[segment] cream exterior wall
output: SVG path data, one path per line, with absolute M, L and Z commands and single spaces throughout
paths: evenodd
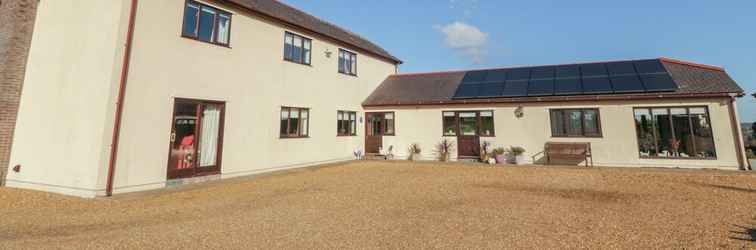
M 103 167 L 106 163 L 111 131 L 106 124 L 112 123 L 114 88 L 121 70 L 117 64 L 122 58 L 122 43 L 125 32 L 123 23 L 126 6 L 123 1 L 81 0 L 39 1 L 36 21 L 30 49 L 11 155 L 10 166 L 21 165 L 21 172 L 8 172 L 7 184 L 11 187 L 29 188 L 93 198 L 98 192 Z
M 456 137 L 442 137 L 442 111 L 481 110 L 494 110 L 495 137 L 481 137 L 481 141 L 490 141 L 494 147 L 521 146 L 525 148 L 529 163 L 544 163 L 542 152 L 546 142 L 591 142 L 595 166 L 645 167 L 714 168 L 738 170 L 738 164 L 732 126 L 729 117 L 729 99 L 707 99 L 689 100 L 617 101 L 559 103 L 531 103 L 519 104 L 444 106 L 414 106 L 374 108 L 368 111 L 396 111 L 396 136 L 384 136 L 384 149 L 391 145 L 397 149 L 394 153 L 397 158 L 406 158 L 408 146 L 412 143 L 417 143 L 421 146 L 423 159 L 436 160 L 433 147 L 444 138 L 455 141 L 455 149 L 451 158 L 456 158 Z M 667 159 L 640 159 L 634 121 L 633 107 L 657 107 L 677 106 L 708 106 L 713 131 L 717 156 L 717 160 Z M 603 138 L 551 138 L 549 110 L 556 108 L 599 108 Z M 523 107 L 524 116 L 520 118 L 515 117 L 514 112 L 519 105 Z
M 226 102 L 226 113 L 221 173 L 223 178 L 327 162 L 353 159 L 353 150 L 363 148 L 364 123 L 358 122 L 358 136 L 337 138 L 336 123 L 337 110 L 356 111 L 363 117 L 361 102 L 389 75 L 396 72 L 395 64 L 371 56 L 353 48 L 343 46 L 321 36 L 258 17 L 243 10 L 220 5 L 213 5 L 233 13 L 230 48 L 210 44 L 180 37 L 185 0 L 166 0 L 162 1 L 140 1 L 129 80 L 126 95 L 120 145 L 115 177 L 115 193 L 157 188 L 165 186 L 174 98 L 189 98 L 222 101 Z M 280 113 L 281 106 L 310 108 L 310 138 L 279 139 Z M 289 31 L 312 39 L 312 66 L 283 61 L 284 31 Z M 345 48 L 358 54 L 357 77 L 338 73 L 338 48 Z M 325 56 L 325 50 L 332 52 L 330 58 Z

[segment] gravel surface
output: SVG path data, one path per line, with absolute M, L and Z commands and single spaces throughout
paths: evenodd
M 308 249 L 359 248 L 363 249 L 482 248 L 492 249 L 513 248 L 600 248 L 604 249 L 697 248 L 756 249 L 756 174 L 731 171 L 545 167 L 489 167 L 485 165 L 364 161 L 288 171 L 99 199 L 88 200 L 31 191 L 0 188 L 0 249 L 30 248 L 103 249 L 166 248 Z

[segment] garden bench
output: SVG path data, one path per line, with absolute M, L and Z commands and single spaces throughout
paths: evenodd
M 580 160 L 580 159 L 584 160 L 587 168 L 589 165 L 589 157 L 590 159 L 590 166 L 593 166 L 593 161 L 591 151 L 591 143 L 571 142 L 546 142 L 544 152 L 547 164 L 550 164 L 552 158 L 560 158 Z

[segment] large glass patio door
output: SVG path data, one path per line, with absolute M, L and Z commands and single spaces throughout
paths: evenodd
M 177 99 L 174 105 L 174 110 L 170 140 L 170 152 L 167 170 L 167 179 L 185 178 L 220 173 L 224 116 L 224 110 L 225 104 L 221 102 L 181 99 Z

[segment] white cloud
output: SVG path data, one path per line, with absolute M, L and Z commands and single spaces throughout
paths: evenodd
M 470 58 L 475 63 L 481 63 L 485 58 L 486 47 L 488 46 L 488 34 L 481 31 L 479 28 L 462 22 L 457 21 L 450 24 L 441 26 L 436 26 L 435 28 L 446 36 L 446 45 L 459 53 L 463 56 Z

